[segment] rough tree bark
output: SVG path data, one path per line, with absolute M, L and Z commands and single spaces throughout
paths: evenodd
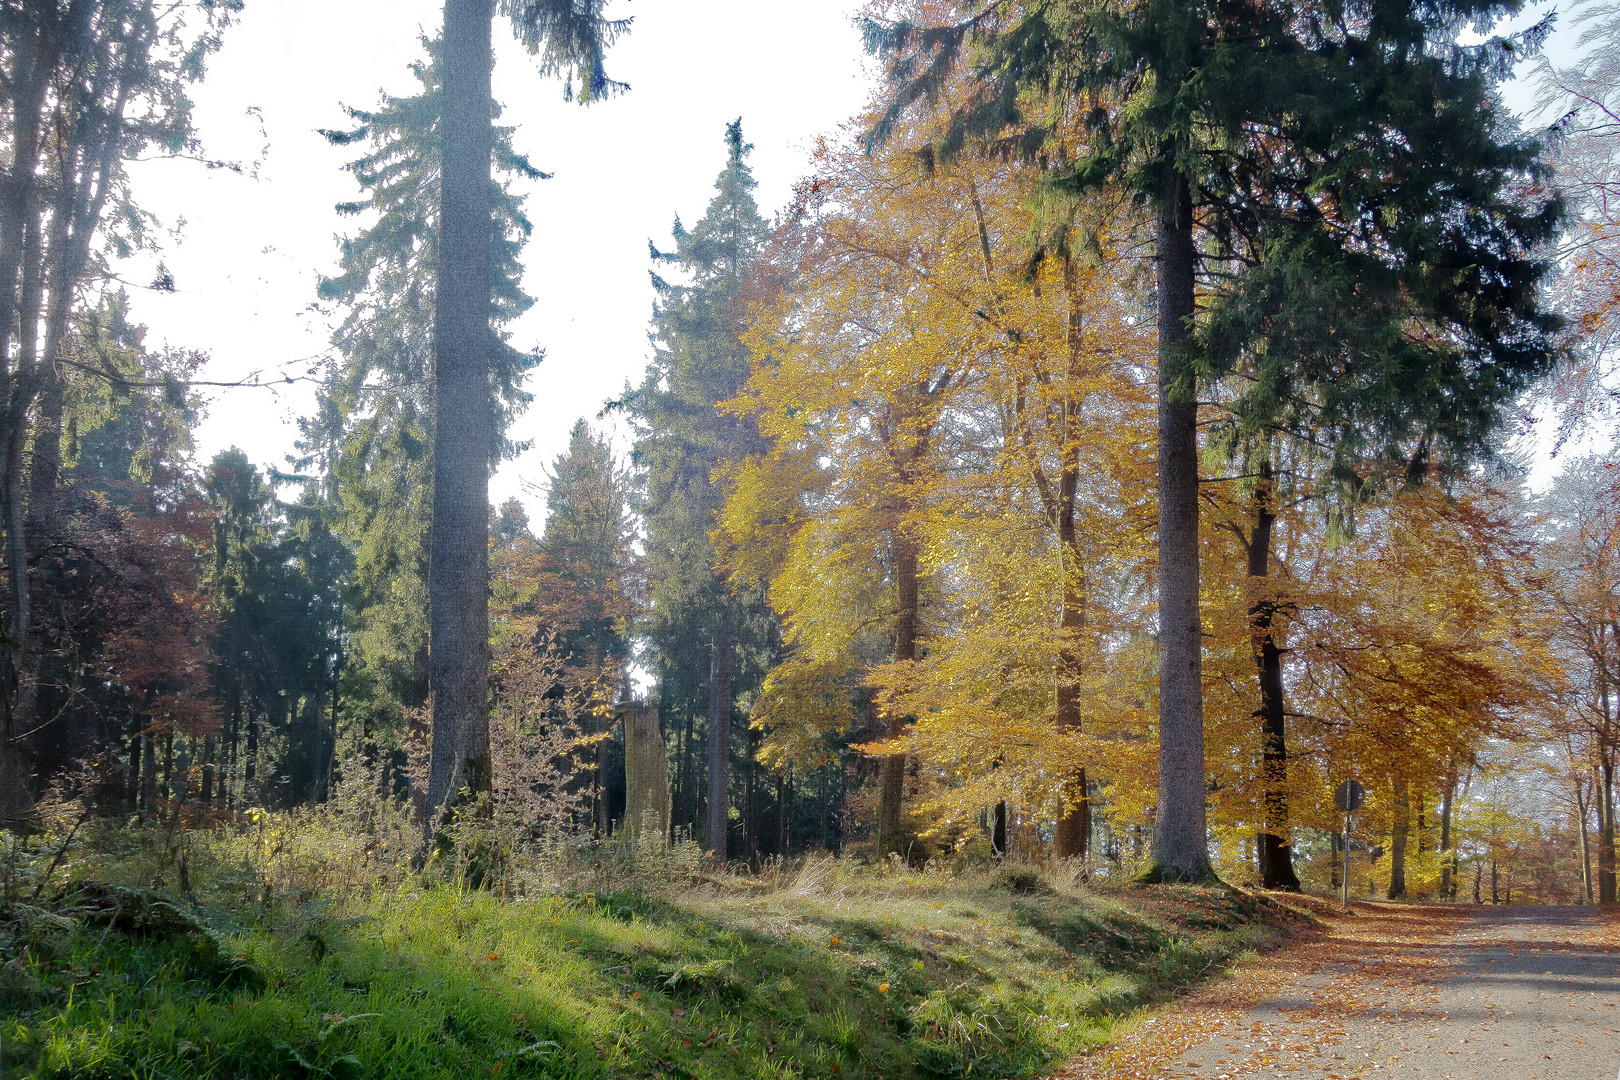
M 435 453 L 430 565 L 430 676 L 433 693 L 432 740 L 426 828 L 434 831 L 464 790 L 475 796 L 491 790 L 488 695 L 488 467 L 494 443 L 490 375 L 490 314 L 493 207 L 491 169 L 493 104 L 491 89 L 493 0 L 446 0 L 444 11 L 444 62 L 440 226 L 435 307 Z
M 1252 647 L 1260 686 L 1260 714 L 1262 741 L 1263 825 L 1258 838 L 1258 858 L 1262 887 L 1299 892 L 1301 886 L 1293 866 L 1290 838 L 1290 813 L 1287 782 L 1286 719 L 1282 666 L 1283 653 L 1277 641 L 1275 623 L 1278 610 L 1276 599 L 1263 591 L 1268 577 L 1275 517 L 1272 465 L 1264 459 L 1259 466 L 1260 478 L 1253 493 L 1253 523 L 1247 550 L 1249 580 L 1259 593 L 1249 608 Z
M 1185 362 L 1181 354 L 1195 309 L 1195 260 L 1191 196 L 1186 176 L 1176 168 L 1167 168 L 1157 218 L 1159 376 L 1158 380 L 1159 608 L 1160 775 L 1150 865 L 1139 877 L 1145 881 L 1205 881 L 1215 878 L 1208 854 L 1201 679 L 1202 638 L 1199 609 L 1199 580 L 1197 404 L 1191 387 L 1181 386 Z

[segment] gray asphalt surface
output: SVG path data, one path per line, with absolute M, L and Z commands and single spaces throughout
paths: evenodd
M 1614 919 L 1591 908 L 1450 907 L 1434 916 L 1444 931 L 1420 924 L 1422 908 L 1414 908 L 1410 935 L 1392 934 L 1383 945 L 1368 945 L 1363 958 L 1346 959 L 1342 949 L 1268 1000 L 1190 1048 L 1159 1074 L 1166 1080 L 1318 1076 L 1346 1080 L 1615 1080 L 1620 1074 L 1620 943 Z M 1394 913 L 1387 906 L 1379 917 L 1387 922 Z

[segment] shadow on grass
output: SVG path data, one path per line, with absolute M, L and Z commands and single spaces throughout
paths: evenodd
M 956 923 L 920 935 L 874 900 L 861 912 L 808 904 L 787 921 L 742 908 L 679 906 L 628 892 L 514 902 L 444 888 L 377 898 L 363 919 L 329 920 L 289 910 L 272 931 L 251 930 L 226 938 L 230 956 L 259 974 L 257 986 L 229 985 L 182 940 L 144 939 L 103 926 L 65 923 L 0 934 L 9 979 L 0 989 L 0 1075 L 25 1077 L 326 1078 L 677 1078 L 848 1077 L 1023 1076 L 1104 1036 L 1113 1018 L 1211 959 L 1175 932 L 1125 911 L 1061 896 L 973 896 Z

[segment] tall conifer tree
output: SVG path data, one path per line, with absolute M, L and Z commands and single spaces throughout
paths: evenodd
M 365 151 L 346 167 L 363 189 L 360 199 L 337 206 L 343 216 L 371 216 L 369 224 L 344 242 L 338 273 L 321 281 L 318 295 L 347 309 L 333 339 L 341 358 L 322 391 L 315 416 L 302 422 L 301 449 L 323 467 L 338 530 L 358 556 L 348 602 L 352 655 L 348 687 L 368 733 L 427 701 L 427 563 L 433 451 L 433 298 L 436 285 L 439 201 L 442 44 L 424 40 L 428 58 L 411 66 L 420 88 L 411 96 L 386 96 L 376 110 L 345 109 L 354 127 L 323 133 L 336 146 L 362 145 Z M 520 383 L 540 357 L 513 347 L 502 329 L 534 303 L 522 290 L 520 256 L 531 230 L 520 196 L 507 182 L 545 176 L 511 147 L 512 128 L 497 125 L 493 132 L 497 179 L 490 322 L 495 331 L 491 362 L 495 420 L 485 458 L 489 467 L 519 449 L 504 437 L 509 423 L 530 399 Z
M 672 692 L 682 685 L 682 668 L 691 668 L 703 641 L 707 640 L 707 760 L 706 843 L 721 860 L 726 856 L 731 723 L 739 656 L 757 645 L 765 614 L 757 596 L 736 596 L 718 572 L 718 558 L 710 539 L 724 495 L 713 479 L 721 464 L 759 451 L 761 442 L 751 419 L 721 412 L 716 405 L 740 393 L 750 373 L 749 352 L 740 342 L 745 282 L 768 232 L 752 196 L 754 187 L 739 119 L 726 127 L 727 164 L 715 182 L 716 193 L 699 223 L 689 232 L 676 220 L 674 252 L 652 251 L 655 262 L 680 274 L 674 283 L 653 272 L 658 298 L 652 325 L 656 354 L 642 385 L 625 399 L 639 427 L 634 459 L 644 478 L 654 642 L 662 686 Z
M 494 0 L 446 0 L 444 11 L 444 73 L 441 130 L 440 234 L 434 328 L 435 432 L 433 514 L 429 567 L 430 675 L 433 692 L 433 728 L 428 797 L 430 830 L 441 811 L 463 788 L 480 794 L 490 790 L 488 711 L 488 452 L 494 441 L 490 383 L 493 193 L 491 159 L 494 143 L 491 80 Z M 540 58 L 543 73 L 562 75 L 572 96 L 579 76 L 578 99 L 587 103 L 619 88 L 602 73 L 602 57 L 609 42 L 629 24 L 602 17 L 605 0 L 499 0 L 521 42 Z

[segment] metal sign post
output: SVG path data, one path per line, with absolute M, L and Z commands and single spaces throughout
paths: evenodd
M 1335 791 L 1334 798 L 1335 807 L 1345 813 L 1345 823 L 1343 837 L 1343 869 L 1342 880 L 1343 894 L 1342 898 L 1343 910 L 1349 911 L 1351 814 L 1363 805 L 1365 798 L 1365 788 L 1356 780 L 1347 780 L 1339 785 Z

